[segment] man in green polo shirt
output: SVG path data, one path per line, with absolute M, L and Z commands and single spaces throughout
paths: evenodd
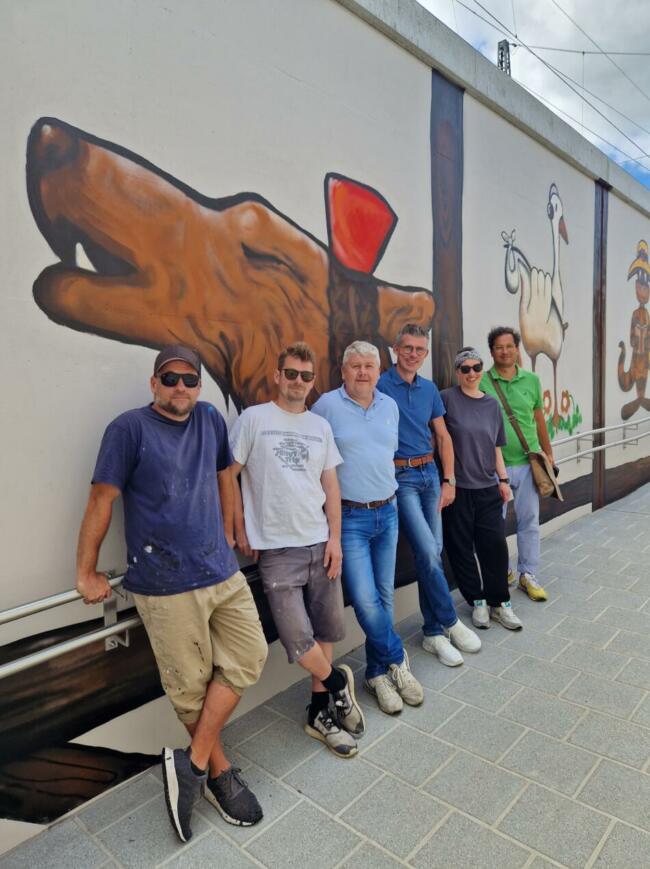
M 488 344 L 494 363 L 489 373 L 498 381 L 531 451 L 543 450 L 553 463 L 552 449 L 543 413 L 541 382 L 536 374 L 518 366 L 520 335 L 514 328 L 501 326 L 491 330 L 488 336 Z M 539 512 L 539 498 L 526 454 L 504 410 L 503 412 L 507 442 L 502 451 L 513 495 L 517 529 L 517 538 L 519 586 L 534 601 L 547 600 L 547 594 L 536 579 L 540 557 Z M 481 390 L 493 396 L 502 404 L 490 378 L 486 372 L 481 380 Z M 516 573 L 509 571 L 510 584 L 516 582 Z

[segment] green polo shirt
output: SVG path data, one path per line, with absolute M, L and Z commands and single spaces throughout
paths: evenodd
M 500 376 L 494 367 L 490 371 L 499 384 L 518 422 L 531 451 L 540 451 L 541 447 L 538 437 L 537 428 L 533 411 L 543 408 L 541 383 L 539 377 L 534 373 L 516 366 L 516 375 L 509 381 Z M 507 444 L 501 448 L 506 466 L 521 465 L 526 464 L 528 460 L 515 431 L 511 425 L 504 410 L 503 412 Z M 495 397 L 503 410 L 500 400 L 486 371 L 483 376 L 480 385 L 482 391 Z

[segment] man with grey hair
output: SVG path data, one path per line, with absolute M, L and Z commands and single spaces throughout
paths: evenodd
M 398 485 L 397 496 L 400 524 L 411 546 L 416 560 L 419 598 L 423 620 L 423 648 L 448 667 L 463 665 L 462 651 L 473 653 L 480 651 L 482 641 L 458 619 L 442 565 L 442 511 L 455 499 L 454 456 L 453 445 L 444 420 L 445 409 L 435 383 L 417 373 L 428 357 L 428 332 L 417 324 L 406 324 L 398 334 L 393 348 L 397 363 L 381 375 L 377 388 L 394 399 L 399 409 L 399 443 L 394 460 Z M 434 458 L 434 444 L 437 448 L 443 472 L 442 487 Z
M 403 702 L 416 706 L 423 702 L 423 689 L 410 671 L 407 653 L 393 626 L 393 602 L 398 524 L 395 496 L 396 484 L 393 457 L 398 445 L 399 410 L 394 400 L 375 389 L 380 375 L 379 352 L 375 346 L 363 341 L 355 341 L 344 351 L 342 369 L 343 386 L 321 396 L 311 410 L 330 422 L 338 449 L 345 462 L 337 467 L 342 500 L 342 519 L 343 581 L 359 622 L 366 635 L 366 688 L 377 700 L 380 709 L 388 714 L 395 714 L 403 709 Z

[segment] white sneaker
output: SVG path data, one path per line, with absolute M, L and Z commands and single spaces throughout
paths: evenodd
M 481 648 L 481 641 L 477 635 L 458 619 L 456 623 L 449 629 L 444 629 L 446 635 L 454 646 L 462 651 L 470 653 L 477 653 Z
M 435 635 L 431 636 L 424 636 L 422 643 L 422 648 L 427 652 L 438 657 L 441 663 L 446 666 L 453 667 L 462 665 L 464 661 L 462 656 L 458 650 L 454 648 L 447 638 L 442 635 Z
M 490 626 L 490 613 L 485 600 L 475 600 L 472 615 L 472 621 L 474 626 L 480 629 L 488 629 Z
M 413 706 L 417 706 L 421 705 L 424 699 L 424 695 L 423 688 L 411 672 L 407 653 L 404 649 L 404 658 L 402 664 L 391 664 L 389 667 L 389 676 L 402 700 L 409 705 Z
M 514 614 L 510 601 L 501 603 L 498 607 L 491 607 L 491 618 L 500 623 L 507 629 L 517 631 L 522 629 L 523 625 L 519 618 Z
M 394 684 L 387 674 L 383 674 L 365 680 L 364 685 L 367 691 L 371 694 L 376 697 L 378 705 L 381 711 L 387 714 L 392 715 L 401 712 L 403 708 L 403 701 L 396 689 Z

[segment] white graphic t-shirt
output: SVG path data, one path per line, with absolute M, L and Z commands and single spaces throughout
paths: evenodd
M 230 432 L 230 441 L 234 460 L 244 466 L 241 476 L 246 530 L 250 545 L 255 549 L 270 549 L 313 545 L 327 540 L 330 535 L 324 509 L 325 495 L 320 481 L 321 473 L 342 463 L 329 423 L 324 419 L 308 411 L 296 414 L 281 410 L 273 401 L 244 409 Z

